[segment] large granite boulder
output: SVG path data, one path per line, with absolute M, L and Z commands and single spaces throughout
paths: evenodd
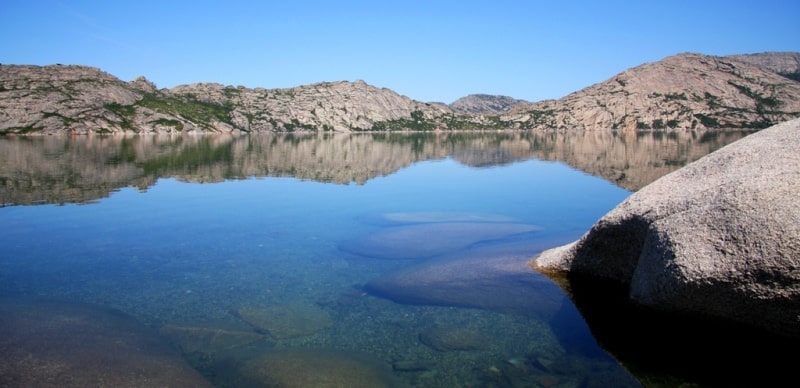
M 629 300 L 661 311 L 697 314 L 756 326 L 781 335 L 800 339 L 800 118 L 752 134 L 672 173 L 641 189 L 603 217 L 579 241 L 543 252 L 531 262 L 534 267 L 544 272 L 567 273 L 614 280 L 629 286 Z

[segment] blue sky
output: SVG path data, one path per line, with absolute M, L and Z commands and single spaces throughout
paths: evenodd
M 201 1 L 160 0 L 109 1 L 3 0 L 0 5 L 0 64 L 79 64 L 98 67 L 127 82 L 142 74 L 162 88 L 200 81 L 268 88 L 289 87 L 324 81 L 361 80 L 379 87 L 386 87 L 417 100 L 449 102 L 472 93 L 500 94 L 534 101 L 560 97 L 609 78 L 629 68 L 682 52 L 722 55 L 771 51 L 800 51 L 800 0 L 722 1 L 685 0 L 594 1 L 373 1 Z

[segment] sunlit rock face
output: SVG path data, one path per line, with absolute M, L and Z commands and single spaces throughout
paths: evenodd
M 793 120 L 748 136 L 646 186 L 603 217 L 577 242 L 543 252 L 532 264 L 539 269 L 613 279 L 630 285 L 630 300 L 667 311 L 700 313 L 744 323 L 796 338 L 800 337 L 800 249 L 800 158 L 797 152 L 800 142 L 800 120 Z
M 739 61 L 746 62 L 785 76 L 795 76 L 793 79 L 797 80 L 797 75 L 800 74 L 800 53 L 792 52 L 766 52 L 764 53 L 733 55 L 727 56 L 726 58 L 734 59 Z
M 0 65 L 0 134 L 80 134 L 103 133 L 206 133 L 325 131 L 391 130 L 396 129 L 431 130 L 454 117 L 452 110 L 443 104 L 418 102 L 388 89 L 369 85 L 363 81 L 323 82 L 284 89 L 249 88 L 211 83 L 198 83 L 178 86 L 171 89 L 159 89 L 144 77 L 125 82 L 99 69 L 86 66 L 61 66 Z
M 473 94 L 458 99 L 448 106 L 455 111 L 460 112 L 476 114 L 500 114 L 506 112 L 518 104 L 526 103 L 526 101 L 506 96 L 499 95 Z
M 517 106 L 501 116 L 502 120 L 512 123 L 514 127 L 535 129 L 552 128 L 567 130 L 579 129 L 632 131 L 646 129 L 663 131 L 708 128 L 733 128 L 764 127 L 800 116 L 800 83 L 774 72 L 768 67 L 731 57 L 720 57 L 691 53 L 669 56 L 657 62 L 648 63 L 629 69 L 607 80 L 583 89 L 557 100 L 550 100 Z

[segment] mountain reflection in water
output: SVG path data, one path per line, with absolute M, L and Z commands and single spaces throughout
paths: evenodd
M 391 174 L 416 162 L 451 158 L 471 167 L 495 166 L 531 159 L 559 161 L 633 191 L 674 170 L 744 136 L 750 132 L 659 132 L 625 133 L 595 131 L 569 133 L 513 132 L 432 134 L 428 133 L 394 134 L 285 134 L 177 136 L 162 135 L 0 138 L 0 205 L 21 205 L 51 203 L 82 203 L 106 197 L 112 192 L 131 185 L 145 191 L 160 178 L 172 178 L 188 182 L 213 182 L 254 177 L 292 177 L 323 182 L 362 184 L 373 178 Z
M 31 361 L 24 357 L 54 338 L 85 336 L 92 333 L 61 333 L 58 328 L 81 331 L 81 325 L 49 325 L 65 318 L 59 309 L 28 303 L 31 296 L 96 306 L 130 316 L 152 328 L 181 351 L 182 358 L 216 386 L 234 387 L 333 382 L 350 387 L 365 378 L 379 386 L 635 386 L 639 385 L 617 361 L 601 350 L 577 310 L 558 286 L 526 264 L 538 251 L 573 240 L 633 190 L 744 135 L 740 132 L 653 134 L 499 132 L 495 133 L 254 135 L 0 138 L 0 256 L 0 309 L 16 312 L 0 317 L 0 326 L 19 329 L 12 338 L 0 331 L 0 359 L 12 359 L 15 370 L 0 369 L 0 386 L 11 380 Z M 101 342 L 109 336 L 97 336 L 95 346 L 70 348 L 75 361 L 92 356 L 91 349 L 112 349 L 121 344 Z M 61 359 L 38 359 L 49 368 L 65 364 Z M 28 331 L 25 316 L 34 318 L 41 331 Z M 110 320 L 108 333 L 129 330 Z M 105 316 L 88 307 L 84 316 Z M 40 375 L 27 373 L 32 385 Z

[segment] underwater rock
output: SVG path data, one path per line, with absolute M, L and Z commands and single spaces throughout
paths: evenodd
M 84 304 L 48 300 L 28 299 L 1 299 L 0 307 L 0 386 L 7 387 L 205 387 L 213 386 L 186 363 L 176 351 L 153 331 L 126 314 L 116 310 Z
M 427 261 L 389 273 L 366 283 L 364 288 L 369 294 L 389 299 L 399 303 L 411 304 L 474 307 L 497 311 L 521 313 L 549 319 L 559 311 L 567 298 L 559 287 L 543 275 L 536 272 L 527 263 L 531 256 L 521 253 L 505 252 L 490 246 L 483 249 L 468 250 L 444 257 Z
M 433 327 L 424 330 L 418 334 L 420 342 L 438 351 L 446 352 L 447 351 L 460 351 L 483 350 L 488 348 L 488 343 L 486 338 L 479 333 L 465 328 L 453 327 Z
M 364 237 L 343 242 L 338 246 L 343 251 L 367 257 L 383 259 L 418 259 L 429 258 L 466 248 L 477 243 L 482 242 L 502 239 L 510 236 L 539 230 L 539 227 L 530 224 L 508 223 L 481 223 L 459 222 L 444 222 L 391 227 Z
M 547 322 L 562 347 L 571 354 L 593 357 L 608 357 L 598 345 L 576 308 L 558 285 L 545 276 L 532 269 L 528 264 L 532 252 L 536 252 L 540 244 L 550 244 L 547 240 L 537 243 L 488 245 L 429 260 L 392 272 L 371 280 L 365 284 L 364 290 L 371 295 L 386 298 L 398 303 L 417 305 L 432 305 L 477 308 L 505 313 L 519 314 Z
M 252 386 L 281 387 L 376 387 L 397 387 L 402 386 L 392 374 L 390 364 L 377 361 L 373 356 L 367 354 L 324 349 L 288 349 L 271 352 L 262 357 L 246 362 L 241 369 L 241 374 Z
M 233 350 L 260 341 L 264 340 L 264 335 L 250 331 L 230 330 L 223 328 L 209 327 L 167 325 L 158 330 L 160 334 L 169 339 L 185 353 L 192 353 L 197 352 L 207 354 L 213 354 L 219 352 Z
M 300 303 L 260 306 L 247 306 L 236 309 L 235 314 L 250 325 L 269 334 L 276 339 L 282 339 L 309 335 L 333 325 L 331 319 L 326 311 L 314 305 L 300 302 Z
M 384 226 L 408 224 L 433 223 L 458 222 L 481 223 L 515 223 L 520 221 L 515 218 L 501 215 L 486 213 L 450 212 L 396 212 L 394 213 L 385 213 L 377 215 L 367 216 L 360 218 L 367 223 Z

